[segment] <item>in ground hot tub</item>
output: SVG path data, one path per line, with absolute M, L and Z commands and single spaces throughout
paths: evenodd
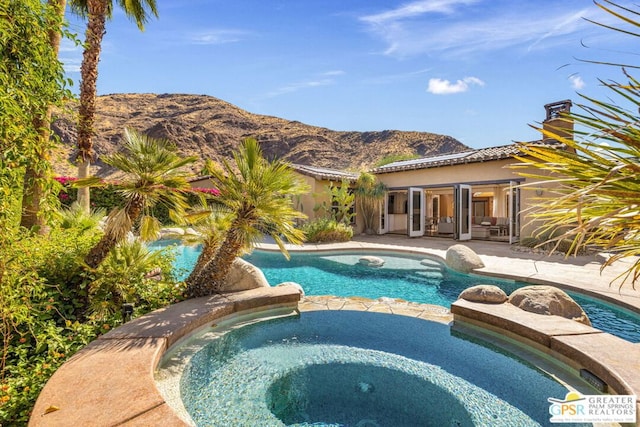
M 562 383 L 534 366 L 491 345 L 451 331 L 448 325 L 411 317 L 372 312 L 319 310 L 289 316 L 245 323 L 220 325 L 202 333 L 167 354 L 158 375 L 165 399 L 195 425 L 254 426 L 478 426 L 526 426 L 549 425 L 549 397 L 562 398 L 573 387 L 584 394 L 597 394 L 577 378 L 570 385 Z

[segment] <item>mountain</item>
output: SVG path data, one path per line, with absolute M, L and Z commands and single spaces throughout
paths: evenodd
M 117 151 L 125 128 L 129 127 L 154 137 L 165 138 L 173 142 L 181 155 L 194 155 L 203 160 L 207 158 L 219 162 L 223 159 L 229 159 L 244 138 L 251 137 L 259 141 L 266 158 L 280 158 L 289 162 L 313 166 L 357 171 L 369 167 L 389 155 L 410 154 L 424 156 L 465 151 L 467 147 L 452 137 L 433 133 L 389 130 L 368 132 L 336 131 L 275 117 L 253 114 L 214 97 L 201 95 L 167 94 L 112 94 L 98 97 L 94 145 L 97 157 L 96 169 L 91 172 L 100 176 L 109 176 L 113 171 L 100 161 L 100 156 Z M 72 164 L 76 145 L 76 121 L 71 114 L 63 114 L 53 123 L 52 128 L 63 142 L 55 154 L 55 172 L 62 175 L 75 175 L 75 169 Z M 194 173 L 202 167 L 202 160 L 194 168 Z M 73 112 L 77 111 L 77 105 L 71 107 Z

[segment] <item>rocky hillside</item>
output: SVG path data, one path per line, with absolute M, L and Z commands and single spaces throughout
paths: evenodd
M 467 147 L 452 137 L 424 132 L 411 132 L 390 130 L 377 132 L 354 132 L 336 131 L 279 118 L 253 114 L 214 97 L 198 95 L 164 94 L 114 94 L 99 97 L 97 104 L 96 136 L 94 146 L 97 157 L 95 175 L 108 176 L 111 172 L 100 160 L 100 156 L 117 150 L 125 127 L 129 127 L 152 136 L 169 139 L 175 143 L 180 153 L 184 155 L 195 155 L 202 159 L 208 158 L 218 162 L 224 158 L 228 159 L 244 138 L 253 137 L 260 142 L 266 157 L 284 159 L 288 162 L 336 169 L 357 170 L 370 166 L 386 156 L 398 154 L 416 154 L 422 156 L 464 151 Z M 76 136 L 75 119 L 70 116 L 63 116 L 54 123 L 54 131 L 60 136 L 63 143 L 56 155 L 56 173 L 75 175 L 72 163 L 75 152 Z M 202 167 L 200 161 L 193 171 Z

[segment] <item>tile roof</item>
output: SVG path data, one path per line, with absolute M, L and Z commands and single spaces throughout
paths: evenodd
M 518 143 L 509 145 L 484 148 L 466 151 L 458 153 L 441 155 L 405 161 L 394 162 L 371 170 L 372 173 L 385 173 L 401 171 L 422 169 L 468 163 L 481 162 L 493 160 L 498 160 L 510 158 L 521 153 Z
M 335 181 L 341 181 L 345 179 L 351 182 L 356 181 L 359 175 L 360 174 L 351 172 L 311 166 L 298 164 L 292 164 L 291 167 L 298 172 L 304 175 L 310 176 L 316 179 L 321 180 L 321 179 Z

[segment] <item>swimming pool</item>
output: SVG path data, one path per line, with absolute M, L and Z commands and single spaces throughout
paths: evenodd
M 440 305 L 448 308 L 465 288 L 478 284 L 492 284 L 500 287 L 508 294 L 528 283 L 455 272 L 437 261 L 421 256 L 394 252 L 370 251 L 363 250 L 356 252 L 352 251 L 292 253 L 288 262 L 280 252 L 256 251 L 244 258 L 260 268 L 271 285 L 291 281 L 300 284 L 307 295 L 359 296 L 374 299 L 382 297 L 397 298 L 415 302 Z M 588 315 L 594 327 L 632 342 L 640 342 L 640 315 L 604 302 L 573 292 L 568 292 Z M 193 267 L 201 249 L 197 247 L 179 245 L 174 248 L 177 252 L 176 267 L 184 279 Z M 384 259 L 384 265 L 379 268 L 365 267 L 358 262 L 362 255 L 375 255 Z M 159 241 L 153 247 L 162 247 L 176 243 L 169 241 Z
M 448 325 L 417 318 L 370 312 L 322 310 L 238 325 L 217 325 L 214 329 L 194 338 L 169 357 L 174 360 L 189 354 L 183 366 L 180 382 L 180 394 L 185 409 L 196 425 L 273 426 L 496 426 L 549 426 L 549 397 L 564 397 L 569 388 L 524 360 L 463 333 L 454 333 Z M 580 380 L 569 385 L 585 392 L 596 393 Z

